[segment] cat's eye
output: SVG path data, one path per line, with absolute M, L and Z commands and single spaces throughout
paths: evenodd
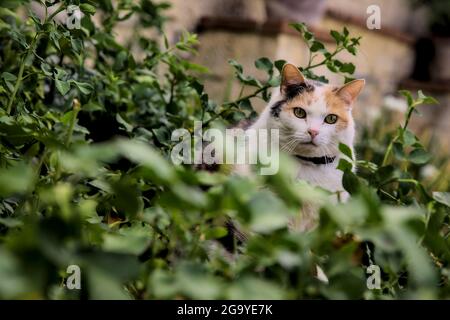
M 324 123 L 331 124 L 335 124 L 337 122 L 338 118 L 338 116 L 334 114 L 330 114 L 326 116 L 324 120 L 326 122 Z
M 302 118 L 306 118 L 306 111 L 303 109 L 299 107 L 297 107 L 293 109 L 294 115 L 299 118 L 304 119 Z

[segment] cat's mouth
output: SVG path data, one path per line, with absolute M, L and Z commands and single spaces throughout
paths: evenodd
M 314 141 L 310 140 L 312 141 L 307 142 L 303 142 L 300 144 L 305 145 L 317 146 L 316 142 L 315 144 Z

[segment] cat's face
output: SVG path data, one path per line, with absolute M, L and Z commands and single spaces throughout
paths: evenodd
M 312 157 L 339 155 L 338 147 L 340 142 L 352 146 L 354 136 L 354 124 L 351 112 L 351 106 L 364 85 L 364 80 L 355 80 L 341 87 L 323 84 L 305 79 L 296 67 L 288 64 L 283 69 L 281 92 L 281 99 L 271 106 L 271 126 L 280 129 L 280 145 L 282 150 L 288 153 Z

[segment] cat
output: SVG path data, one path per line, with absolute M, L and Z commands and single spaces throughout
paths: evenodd
M 249 128 L 253 130 L 268 129 L 279 129 L 279 149 L 289 154 L 296 158 L 297 166 L 295 177 L 308 182 L 312 185 L 328 190 L 335 195 L 336 200 L 346 201 L 350 195 L 344 190 L 342 183 L 342 171 L 337 169 L 341 153 L 338 145 L 342 143 L 350 147 L 354 155 L 355 124 L 352 115 L 352 106 L 365 85 L 365 80 L 361 79 L 354 80 L 342 86 L 331 85 L 307 79 L 296 66 L 286 63 L 282 70 L 280 89 L 276 92 L 269 103 L 257 119 Z M 302 215 L 290 224 L 293 229 L 303 231 L 313 228 L 317 221 L 317 210 L 306 204 L 302 209 Z
M 338 170 L 337 166 L 342 155 L 338 145 L 342 143 L 350 147 L 354 156 L 355 125 L 352 115 L 352 107 L 365 84 L 365 80 L 361 79 L 354 80 L 342 86 L 331 85 L 307 79 L 296 66 L 287 63 L 283 68 L 281 74 L 281 85 L 274 93 L 268 105 L 254 122 L 246 121 L 240 123 L 234 127 L 246 131 L 279 129 L 279 148 L 297 159 L 297 167 L 294 174 L 296 179 L 304 180 L 313 185 L 328 190 L 333 193 L 336 201 L 346 201 L 350 195 L 344 190 L 342 183 L 342 171 Z M 298 216 L 291 221 L 289 226 L 291 230 L 303 232 L 313 229 L 317 224 L 318 218 L 317 208 L 310 204 L 304 203 Z M 236 248 L 228 248 L 235 237 L 240 243 L 244 243 L 249 235 L 241 232 L 236 222 L 229 219 L 226 225 L 229 232 L 227 236 L 220 241 L 230 255 L 234 254 Z M 251 165 L 235 165 L 233 170 L 236 175 L 251 175 Z M 202 166 L 198 169 L 212 170 L 211 166 Z M 216 243 L 212 244 L 210 252 L 217 250 Z

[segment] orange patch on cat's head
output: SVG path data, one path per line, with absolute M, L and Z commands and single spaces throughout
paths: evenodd
M 336 123 L 336 127 L 338 131 L 346 129 L 353 120 L 351 116 L 350 109 L 348 105 L 337 93 L 338 88 L 330 87 L 325 93 L 325 99 L 327 107 L 327 114 L 334 114 L 338 116 L 338 120 Z
M 339 88 L 337 87 L 329 87 L 325 92 L 325 99 L 327 106 L 327 111 L 329 114 L 333 114 L 337 115 L 339 119 L 336 124 L 337 129 L 340 130 L 346 129 L 348 125 L 354 121 L 351 115 L 351 108 L 353 103 L 363 88 L 365 83 L 364 80 L 359 79 L 350 82 Z

